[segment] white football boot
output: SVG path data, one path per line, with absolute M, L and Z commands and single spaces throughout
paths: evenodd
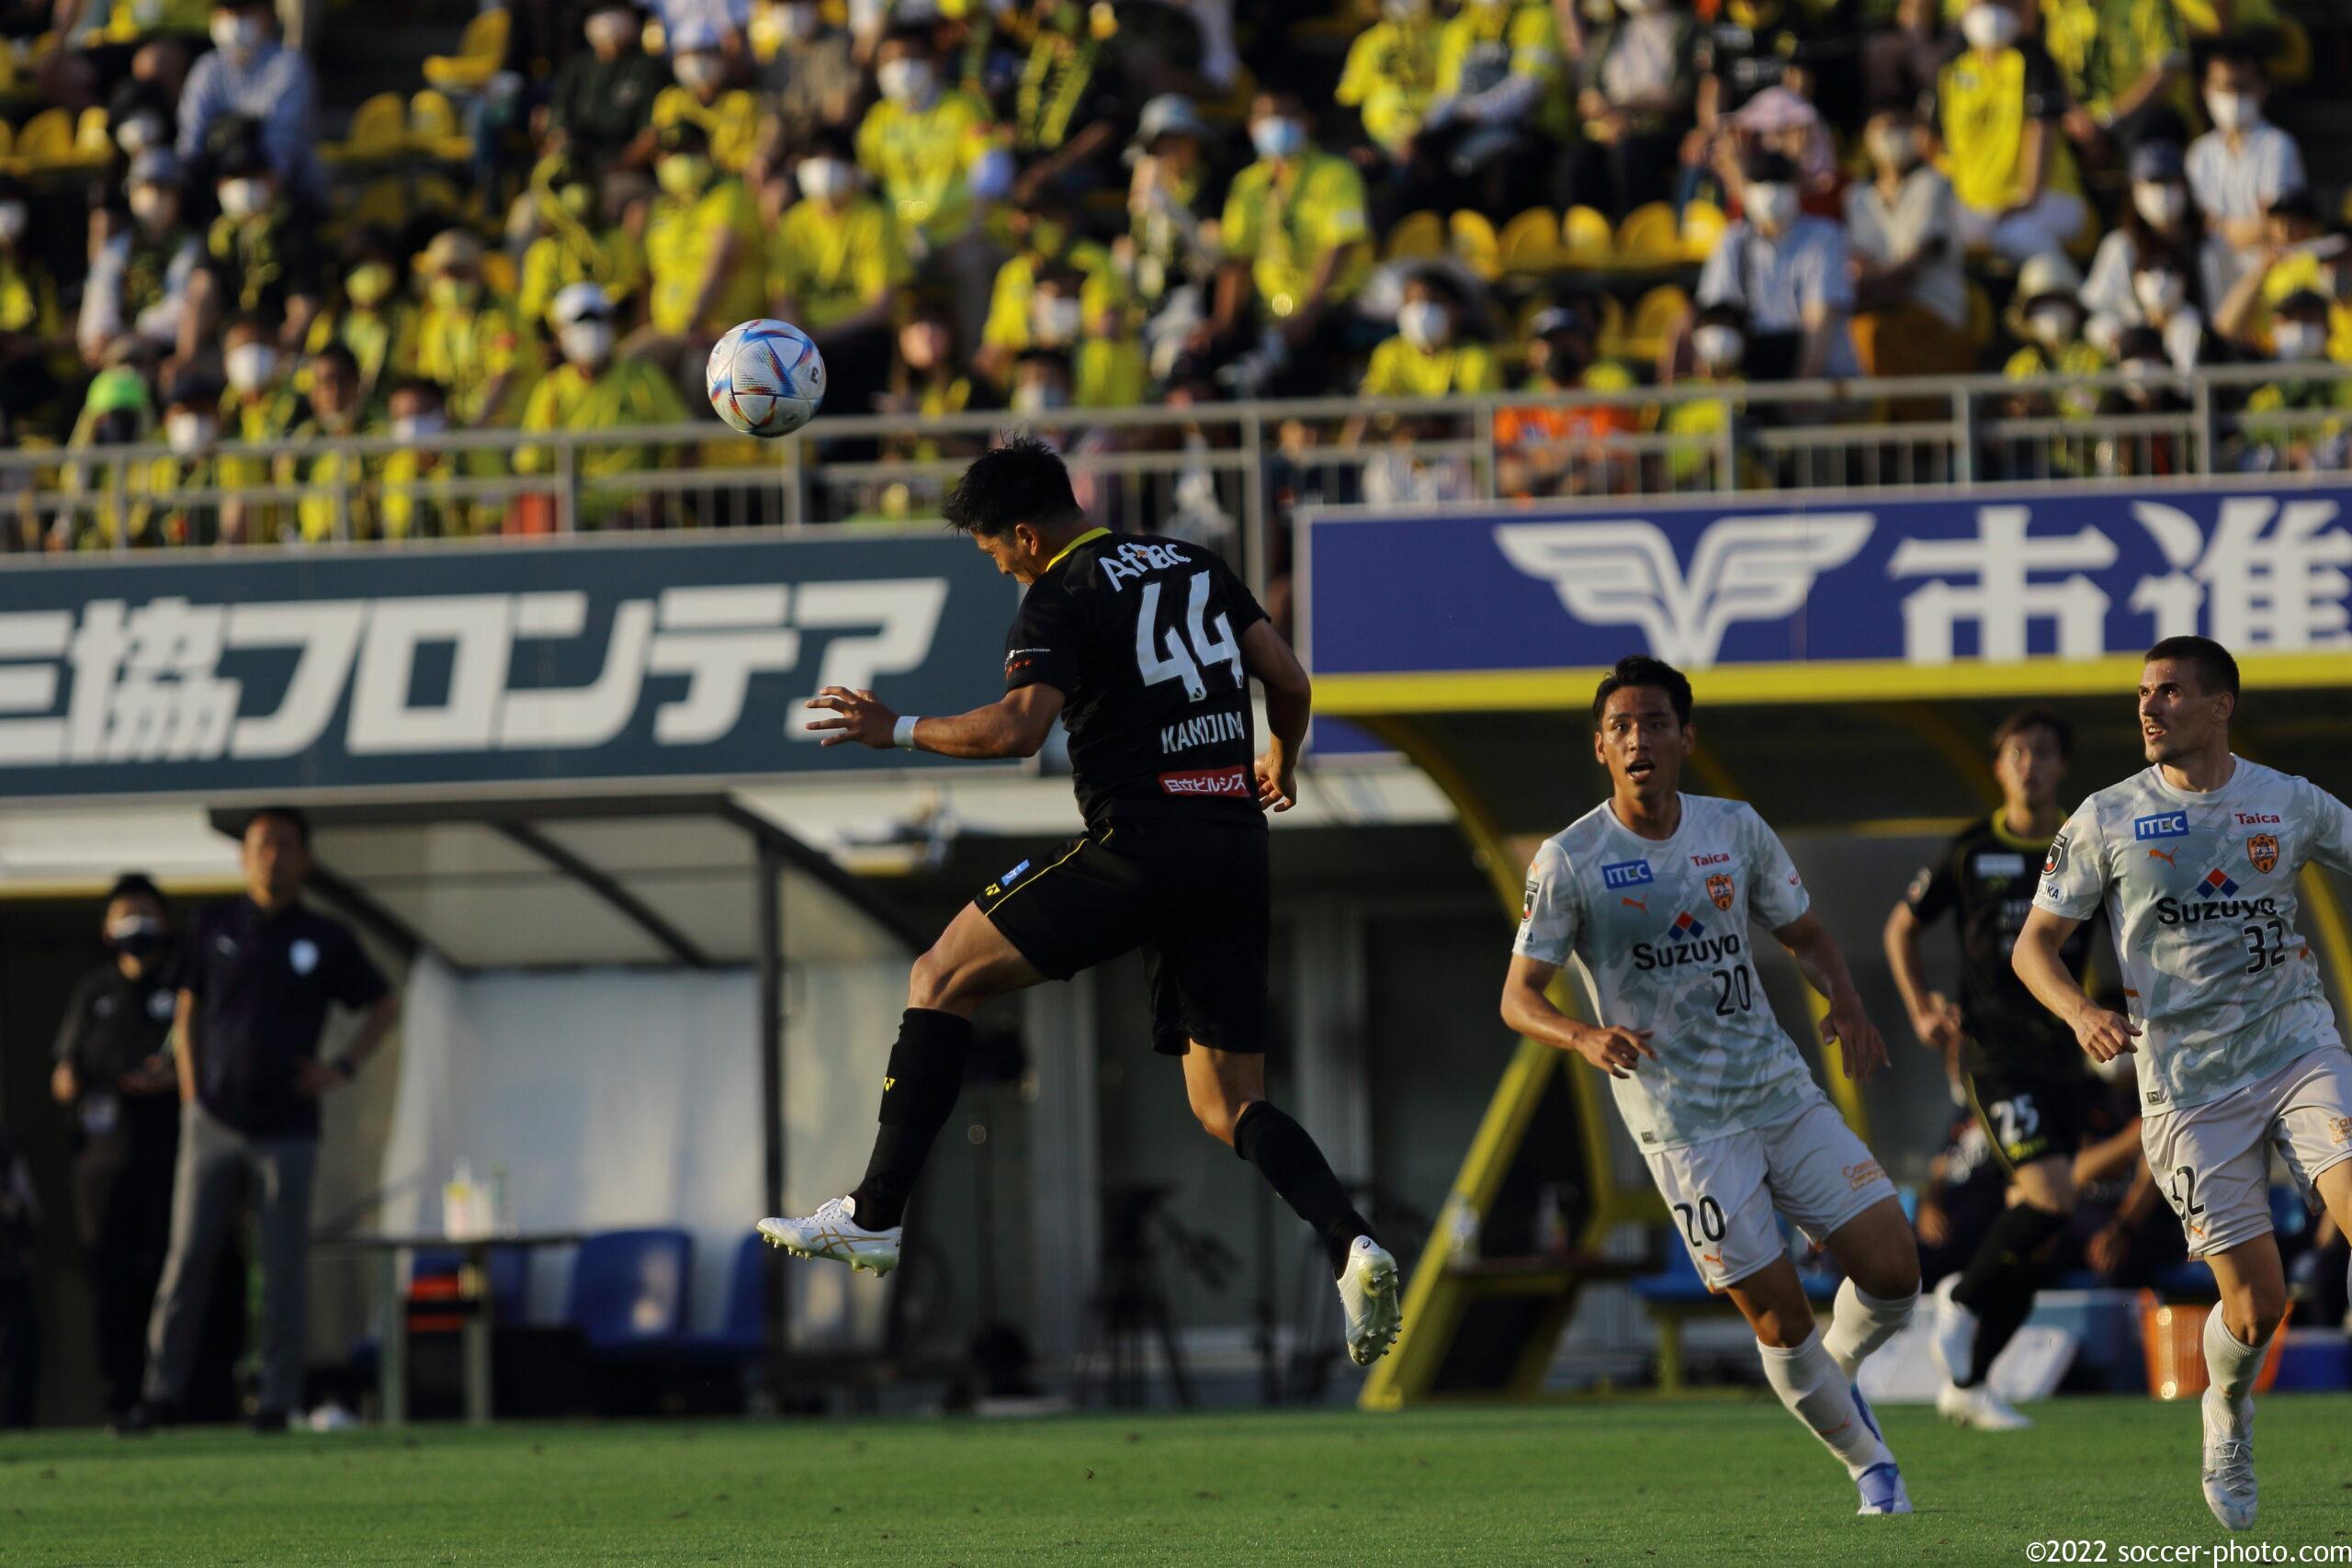
M 1960 1278 L 1959 1274 L 1947 1275 L 1935 1288 L 1931 1315 L 1931 1340 L 1937 1361 L 1944 1372 L 1948 1384 L 1957 1386 L 1972 1371 L 1978 1322 L 1973 1311 L 1951 1298 Z
M 1858 1508 L 1858 1516 L 1910 1515 L 1914 1510 L 1898 1468 L 1891 1462 L 1873 1466 L 1856 1479 L 1861 1506 Z
M 856 1222 L 854 1198 L 843 1197 L 828 1200 L 811 1215 L 798 1218 L 764 1217 L 756 1224 L 757 1233 L 770 1244 L 797 1257 L 828 1258 L 847 1263 L 854 1270 L 869 1269 L 878 1277 L 888 1274 L 899 1264 L 902 1226 L 870 1231 Z
M 1398 1272 L 1395 1258 L 1369 1236 L 1355 1237 L 1337 1283 L 1343 1309 L 1348 1349 L 1351 1359 L 1360 1366 L 1371 1366 L 1394 1345 L 1401 1330 Z
M 2257 1490 L 2251 1452 L 2252 1399 L 2240 1400 L 2235 1409 L 2215 1390 L 2209 1388 L 2200 1399 L 2203 1431 L 2201 1479 L 2204 1496 L 2215 1518 L 2231 1531 L 2242 1531 L 2252 1528 L 2256 1514 Z
M 1987 1382 L 1966 1388 L 1948 1384 L 1937 1394 L 1938 1414 L 1956 1426 L 1984 1431 L 2011 1431 L 2030 1428 L 2034 1421 L 2017 1410 L 1995 1392 Z

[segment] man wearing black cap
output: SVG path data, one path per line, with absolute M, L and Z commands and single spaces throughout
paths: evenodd
M 320 1097 L 351 1080 L 398 1018 L 398 1000 L 348 928 L 300 901 L 310 863 L 309 822 L 295 809 L 271 807 L 254 815 L 242 839 L 246 893 L 200 910 L 176 965 L 177 1077 L 184 1107 L 169 1252 L 150 1325 L 144 1402 L 124 1422 L 127 1432 L 171 1422 L 186 1394 L 205 1301 L 244 1178 L 254 1183 L 265 1292 L 261 1384 L 254 1430 L 281 1433 L 301 1395 L 306 1350 L 309 1202 L 321 1123 Z M 367 1015 L 348 1050 L 330 1062 L 319 1059 L 319 1044 L 330 1002 Z
M 1792 159 L 1775 151 L 1751 152 L 1743 169 L 1742 218 L 1727 226 L 1702 269 L 1696 299 L 1700 307 L 1726 304 L 1741 307 L 1748 321 L 1744 372 L 1752 380 L 1846 377 L 1859 373 L 1847 325 L 1854 298 L 1845 231 L 1839 223 L 1802 213 L 1798 172 Z
M 177 996 L 167 973 L 171 935 L 165 899 L 148 877 L 133 873 L 119 878 L 107 897 L 101 931 L 111 958 L 85 975 L 71 996 L 56 1038 L 51 1089 L 57 1102 L 72 1108 L 77 1123 L 75 1193 L 95 1310 L 97 1348 L 107 1415 L 118 1418 L 137 1400 L 145 1357 L 144 1329 L 167 1247 L 179 1114 L 176 1074 L 167 1051 Z

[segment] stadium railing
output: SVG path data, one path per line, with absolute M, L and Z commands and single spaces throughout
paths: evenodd
M 2296 372 L 2326 406 L 2248 411 L 2254 389 L 2282 379 L 2279 367 L 2248 364 L 2177 374 L 2025 380 L 1983 377 L 1745 385 L 1687 383 L 1621 392 L 1515 393 L 1422 400 L 1328 399 L 944 417 L 828 416 L 793 437 L 757 443 L 710 423 L 589 432 L 454 431 L 414 445 L 386 437 L 220 447 L 223 462 L 270 482 L 158 491 L 150 485 L 169 448 L 152 446 L 0 451 L 0 517 L 13 550 L 126 551 L 175 544 L 209 547 L 241 513 L 240 545 L 555 535 L 616 529 L 777 525 L 795 528 L 933 516 L 945 489 L 996 431 L 1025 425 L 1060 444 L 1098 522 L 1174 529 L 1224 548 L 1259 585 L 1281 567 L 1280 525 L 1302 502 L 1417 503 L 1575 495 L 1597 498 L 2030 482 L 2059 487 L 2102 481 L 2347 468 L 2352 434 L 2352 367 Z M 386 460 L 411 446 L 442 455 L 447 474 L 407 487 L 386 481 Z M 1538 431 L 1530 411 L 1581 411 L 1565 433 Z M 2171 405 L 2138 412 L 2118 406 L 2134 386 Z M 1694 403 L 1715 403 L 1717 415 L 1691 429 L 1683 417 Z M 614 470 L 614 448 L 636 449 L 637 466 Z M 526 450 L 534 471 L 514 471 Z

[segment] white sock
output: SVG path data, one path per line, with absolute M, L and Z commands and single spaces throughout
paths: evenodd
M 2245 1346 L 2228 1328 L 2222 1305 L 2217 1303 L 2206 1319 L 2202 1339 L 2211 1386 L 2221 1393 L 2233 1407 L 2249 1396 L 2266 1353 L 2267 1346 Z
M 1909 1319 L 1919 1296 L 1917 1290 L 1902 1298 L 1882 1299 L 1862 1292 L 1849 1277 L 1842 1282 L 1837 1293 L 1833 1317 L 1822 1341 L 1826 1351 L 1850 1382 L 1856 1378 L 1861 1361 L 1896 1334 Z
M 1847 1467 L 1850 1477 L 1857 1478 L 1874 1466 L 1894 1462 L 1873 1422 L 1854 1393 L 1852 1384 L 1825 1348 L 1817 1327 L 1801 1346 L 1790 1349 L 1758 1344 L 1766 1378 L 1789 1412 L 1814 1432 Z

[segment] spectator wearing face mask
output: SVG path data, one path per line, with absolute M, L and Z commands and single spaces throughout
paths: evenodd
M 613 305 L 596 286 L 579 283 L 560 292 L 549 313 L 562 363 L 534 385 L 522 421 L 526 432 L 595 432 L 684 423 L 689 414 L 672 379 L 651 361 L 631 355 L 617 355 Z M 584 478 L 605 478 L 662 467 L 675 450 L 658 443 L 636 441 L 583 445 L 576 450 L 574 470 Z M 650 520 L 653 509 L 641 500 L 590 491 L 582 495 L 579 526 L 596 527 Z M 515 470 L 526 474 L 548 471 L 556 461 L 553 452 L 526 446 L 514 453 Z
M 762 172 L 778 169 L 821 130 L 850 129 L 865 85 L 849 29 L 828 23 L 817 0 L 786 0 L 772 9 L 780 31 L 780 47 L 762 70 L 759 96 L 771 109 L 758 156 Z
M 390 434 L 403 445 L 385 457 L 381 474 L 383 536 L 391 540 L 469 536 L 485 530 L 492 518 L 487 503 L 459 492 L 457 487 L 465 480 L 496 476 L 502 467 L 496 450 L 479 447 L 447 449 L 429 445 L 450 429 L 449 405 L 440 384 L 421 377 L 402 379 L 392 386 L 387 401 Z
M 109 353 L 140 348 L 169 350 L 178 343 L 189 282 L 203 255 L 202 242 L 184 218 L 183 177 L 176 159 L 167 147 L 145 148 L 131 160 L 126 193 L 131 222 L 111 234 L 92 258 L 75 333 L 85 362 L 94 367 L 105 362 Z
M 2332 293 L 2323 274 L 2346 251 L 2346 235 L 2324 233 L 2319 209 L 2307 191 L 2296 190 L 2280 197 L 2266 212 L 2261 243 L 2254 250 L 2231 252 L 2236 270 L 2233 282 L 2213 311 L 2215 330 L 2232 342 L 2254 345 L 2256 355 L 2262 354 L 2273 310 L 2290 295 L 2305 290 Z
M 2186 33 L 2174 0 L 2041 0 L 2042 43 L 2058 68 L 2073 101 L 2061 121 L 2072 141 L 2087 148 L 2111 141 L 2130 148 L 2144 139 L 2158 118 L 2187 114 L 2190 107 L 2188 82 L 2189 57 Z
M 231 483 L 220 449 L 221 385 L 209 376 L 184 373 L 168 385 L 162 432 L 170 455 L 151 459 L 132 480 L 139 493 L 130 513 L 130 542 L 135 547 L 211 545 L 223 540 L 222 495 Z
M 1314 146 L 1297 94 L 1261 92 L 1252 103 L 1249 134 L 1259 159 L 1237 175 L 1228 191 L 1220 230 L 1227 260 L 1220 275 L 1212 332 L 1220 338 L 1246 329 L 1245 321 L 1278 337 L 1295 364 L 1315 383 L 1323 383 L 1327 367 L 1317 349 L 1336 345 L 1345 325 L 1337 309 L 1353 297 L 1370 272 L 1372 257 L 1363 183 L 1352 164 Z
M 1468 331 L 1465 298 L 1459 284 L 1448 274 L 1432 270 L 1417 273 L 1406 282 L 1396 320 L 1396 333 L 1375 346 L 1358 391 L 1362 397 L 1412 399 L 1478 394 L 1501 389 L 1499 365 L 1491 345 Z
M 1699 305 L 1737 305 L 1746 321 L 1742 374 L 1753 381 L 1851 376 L 1859 370 L 1847 324 L 1855 299 L 1846 233 L 1841 224 L 1801 212 L 1796 167 L 1784 154 L 1763 152 L 1752 156 L 1745 169 L 1744 214 L 1726 227 L 1702 270 L 1697 294 Z
M 278 349 L 275 329 L 264 317 L 243 315 L 231 320 L 223 335 L 221 360 L 226 385 L 219 409 L 222 442 L 231 447 L 284 441 L 304 412 L 301 399 L 293 387 L 289 357 Z M 220 529 L 223 541 L 237 542 L 276 538 L 281 530 L 282 512 L 276 502 L 233 494 L 220 508 Z M 233 491 L 270 484 L 274 464 L 268 457 L 252 457 L 232 450 L 223 454 L 220 465 L 224 488 Z
M 2207 220 L 2233 246 L 2243 251 L 2257 248 L 2267 237 L 2267 212 L 2285 195 L 2306 188 L 2303 161 L 2293 137 L 2263 118 L 2268 90 L 2261 62 L 2243 46 L 2225 44 L 2210 58 L 2205 75 L 2204 103 L 2214 128 L 2189 144 L 2186 172 L 2190 190 Z
M 1545 166 L 1574 132 L 1574 116 L 1556 17 L 1546 0 L 1466 0 L 1438 31 L 1433 94 L 1414 137 L 1412 162 L 1423 190 L 1447 186 L 1455 206 L 1466 193 L 1470 203 L 1498 222 L 1543 195 Z
M 1126 66 L 1130 51 L 1149 45 L 1129 42 L 1114 11 L 1071 0 L 1041 0 L 1031 15 L 1035 30 L 1014 91 L 1011 121 L 1012 149 L 1025 165 L 1014 187 L 1015 199 L 1027 200 L 1050 188 L 1073 197 L 1108 183 L 1116 169 L 1115 154 L 1135 130 L 1136 111 L 1147 96 Z
M 570 158 L 545 159 L 533 173 L 530 196 L 541 231 L 524 250 L 515 309 L 526 330 L 544 321 L 557 293 L 575 282 L 598 284 L 617 307 L 627 301 L 641 301 L 648 276 L 642 243 L 607 201 L 602 198 L 595 184 Z
M 699 126 L 708 138 L 709 154 L 717 167 L 730 175 L 744 175 L 750 168 L 759 149 L 761 110 L 751 91 L 729 85 L 735 67 L 716 25 L 706 19 L 688 22 L 672 34 L 671 68 L 677 81 L 656 95 L 650 118 L 657 130 L 676 123 L 690 122 Z
M 2082 338 L 2086 315 L 2079 299 L 2081 275 L 2062 251 L 2030 258 L 2021 269 L 2005 324 L 2019 344 L 2004 366 L 2004 375 L 2015 382 L 2056 378 L 2064 382 L 2055 392 L 2020 390 L 2006 400 L 2004 409 L 2011 418 L 2082 420 L 2095 417 L 2106 409 L 2109 395 L 2101 389 L 2081 385 L 2079 378 L 2097 375 L 2107 367 L 2106 356 Z M 2082 437 L 2033 435 L 2016 438 L 1998 455 L 2010 479 L 2076 478 L 2094 473 L 2098 444 Z
M 99 929 L 107 961 L 85 973 L 70 996 L 53 1044 L 52 1096 L 75 1120 L 74 1188 L 107 1416 L 111 1422 L 136 1404 L 145 1359 L 144 1329 L 166 1250 L 179 1121 L 176 1073 L 168 1055 L 177 993 L 168 976 L 171 934 L 166 901 L 150 878 L 135 873 L 119 877 L 107 896 Z
M 1074 211 L 1057 195 L 1045 193 L 1032 202 L 1012 207 L 1006 214 L 1008 234 L 1014 243 L 1014 253 L 997 269 L 990 290 L 988 312 L 982 326 L 976 368 L 1000 386 L 1009 385 L 1013 359 L 1033 342 L 1032 298 L 1038 279 L 1050 270 L 1070 267 L 1090 277 L 1110 267 L 1107 249 L 1080 234 Z
M 2132 278 L 2143 255 L 2164 254 L 2196 280 L 2200 299 L 2222 299 L 2237 268 L 2228 245 L 2212 233 L 2189 197 L 2180 147 L 2170 141 L 2146 141 L 2133 149 L 2129 164 L 2130 193 L 2116 225 L 2100 242 L 2081 295 L 2089 316 L 2085 333 L 2091 342 L 2111 350 L 2120 333 L 2146 320 L 2132 289 Z
M 1823 83 L 1819 62 L 1834 46 L 1834 36 L 1803 5 L 1782 0 L 1728 0 L 1712 22 L 1701 24 L 1693 41 L 1693 66 L 1697 75 L 1697 126 L 1683 144 L 1682 163 L 1691 169 L 1706 169 L 1723 154 L 1745 151 L 1730 145 L 1733 118 L 1762 94 L 1780 87 L 1805 103 L 1817 103 Z
M 1926 160 L 1917 122 L 1907 107 L 1884 107 L 1870 118 L 1863 137 L 1872 177 L 1848 187 L 1845 197 L 1846 227 L 1854 266 L 1857 308 L 1851 328 L 1857 356 L 1865 374 L 1884 378 L 1967 373 L 1974 367 L 1974 350 L 1968 333 L 1969 306 L 1956 200 L 1949 180 Z
M 1418 135 L 1436 91 L 1438 24 L 1433 20 L 1431 0 L 1382 0 L 1380 17 L 1352 41 L 1334 96 L 1336 103 L 1358 111 L 1367 139 L 1396 165 L 1409 164 Z
M 656 98 L 672 81 L 666 63 L 643 52 L 643 18 L 636 6 L 613 0 L 593 0 L 582 26 L 589 50 L 572 52 L 559 70 L 551 89 L 547 116 L 550 152 L 563 152 L 585 170 L 598 174 L 609 164 L 640 167 L 653 157 L 651 118 Z
M 270 166 L 252 149 L 243 149 L 220 163 L 215 186 L 220 210 L 207 237 L 208 265 L 191 285 L 190 299 L 240 313 L 257 312 L 281 321 L 291 343 L 302 343 L 320 305 L 324 271 L 314 223 L 300 219 L 281 194 Z
M 1087 275 L 1063 263 L 1043 272 L 1030 303 L 1030 344 L 1060 354 L 1069 360 L 1073 405 L 1088 409 L 1132 407 L 1143 401 L 1148 377 L 1142 347 L 1116 295 L 1096 290 L 1090 303 Z
M 828 399 L 847 413 L 864 413 L 884 387 L 894 304 L 913 276 L 893 214 L 864 190 L 864 173 L 849 156 L 845 137 L 829 132 L 793 170 L 799 196 L 775 226 L 766 248 L 766 281 L 772 314 L 802 326 L 824 354 L 831 377 Z
M 985 384 L 965 370 L 966 357 L 955 352 L 954 314 L 937 299 L 921 301 L 897 333 L 888 392 L 876 400 L 876 411 L 928 421 L 994 406 Z M 985 436 L 939 436 L 927 434 L 886 438 L 884 457 L 929 462 L 955 456 L 975 455 L 985 447 Z
M 92 378 L 67 443 L 70 452 L 97 455 L 108 447 L 144 445 L 152 439 L 154 423 L 153 399 L 145 378 L 126 365 L 104 369 Z M 114 547 L 119 534 L 127 537 L 128 517 L 118 506 L 110 466 L 96 462 L 69 462 L 61 468 L 60 488 L 67 496 L 90 498 L 85 505 L 59 510 L 45 545 L 50 549 L 103 549 Z
M 1549 401 L 1497 409 L 1494 421 L 1498 487 L 1504 494 L 1525 497 L 1615 492 L 1629 476 L 1629 459 L 1610 451 L 1611 441 L 1639 430 L 1639 410 L 1628 401 L 1574 405 Z M 1623 364 L 1596 357 L 1590 299 L 1542 309 L 1529 322 L 1522 392 L 1544 394 L 1579 390 L 1611 393 L 1629 392 L 1639 383 Z
M 2247 472 L 2309 472 L 2345 469 L 2352 452 L 2346 434 L 2346 410 L 2352 410 L 2352 381 L 2335 374 L 2329 353 L 2331 301 L 2313 290 L 2290 294 L 2276 307 L 2269 329 L 2269 356 L 2277 373 L 2250 391 L 2241 423 L 2243 445 L 2237 467 Z M 2281 414 L 2320 417 L 2278 418 Z
M 194 163 L 206 152 L 208 134 L 223 117 L 237 116 L 257 122 L 263 158 L 290 197 L 307 204 L 323 206 L 330 193 L 326 172 L 318 155 L 317 85 L 308 59 L 278 41 L 275 11 L 269 0 L 213 0 L 209 28 L 215 47 L 191 68 L 179 100 L 177 152 L 183 163 Z
M 349 351 L 358 370 L 361 399 L 372 398 L 390 377 L 413 373 L 418 344 L 419 310 L 406 285 L 407 259 L 390 234 L 379 229 L 365 227 L 354 230 L 343 242 L 340 268 L 342 286 L 337 296 L 315 315 L 302 346 L 311 354 L 337 344 Z
M 912 251 L 944 243 L 965 227 L 971 215 L 970 173 L 988 142 L 991 116 L 984 101 L 961 87 L 941 87 L 926 32 L 908 28 L 889 35 L 881 45 L 876 76 L 883 97 L 866 114 L 856 133 L 857 161 L 892 208 Z
M 1961 17 L 1962 45 L 1938 73 L 1928 120 L 1940 142 L 1942 162 L 1959 200 L 1962 242 L 1969 251 L 1989 251 L 2017 262 L 2072 243 L 2087 218 L 2075 164 L 2057 124 L 2066 106 L 2065 90 L 2046 53 L 2023 34 L 2018 12 L 2004 0 L 1973 0 Z
M 1207 151 L 1212 134 L 1188 98 L 1164 94 L 1146 104 L 1133 147 L 1125 241 L 1112 247 L 1107 272 L 1114 273 L 1120 292 L 1148 316 L 1166 319 L 1168 325 L 1149 333 L 1156 339 L 1172 330 L 1177 318 L 1196 322 L 1206 310 L 1201 288 L 1215 274 L 1215 250 L 1206 225 L 1216 215 L 1212 201 L 1213 174 Z
M 756 204 L 742 179 L 719 173 L 708 155 L 707 140 L 698 126 L 681 122 L 662 131 L 655 173 L 661 190 L 648 220 L 645 245 L 650 282 L 648 324 L 650 333 L 687 345 L 706 344 L 736 323 L 761 314 L 765 301 L 764 264 Z
M 2216 356 L 2202 305 L 2188 268 L 2180 260 L 2165 254 L 2150 254 L 2137 258 L 2131 283 L 2143 324 L 2154 329 L 2165 342 L 2168 357 L 2175 368 L 2184 374 Z
M 1660 434 L 1668 438 L 1664 458 L 1669 488 L 1679 491 L 1723 485 L 1722 458 L 1726 433 L 1746 410 L 1744 401 L 1734 389 L 1745 384 L 1751 338 L 1745 311 L 1736 304 L 1720 302 L 1704 305 L 1696 312 L 1689 336 L 1690 372 L 1672 381 L 1679 389 L 1695 385 L 1723 389 L 1722 394 L 1679 398 L 1665 404 L 1658 422 Z M 1750 488 L 1770 478 L 1751 452 L 1741 459 L 1741 483 Z
M 1578 64 L 1577 104 L 1584 135 L 1561 164 L 1561 203 L 1589 205 L 1616 219 L 1635 207 L 1668 197 L 1679 148 L 1691 125 L 1696 89 L 1696 24 L 1682 0 L 1617 0 L 1617 9 L 1596 31 L 1589 32 Z
M 482 276 L 483 246 L 469 231 L 451 228 L 435 236 L 421 257 L 427 298 L 417 322 L 414 373 L 443 387 L 451 417 L 469 429 L 513 425 L 537 363 L 537 347 L 519 318 L 513 301 L 491 292 Z
M 1075 406 L 1071 362 L 1067 351 L 1039 345 L 1023 351 L 1015 362 L 1008 406 L 1012 413 L 1032 421 L 1046 419 Z M 1067 434 L 1041 432 L 1051 439 Z M 1067 440 L 1057 440 L 1057 445 L 1065 445 Z
M 367 397 L 355 356 L 337 344 L 309 355 L 306 408 L 288 437 L 304 445 L 301 450 L 282 455 L 275 461 L 277 484 L 304 491 L 296 507 L 297 540 L 314 543 L 334 539 L 369 539 L 379 536 L 376 499 L 368 482 L 379 462 L 352 455 L 334 445 L 339 441 L 381 435 L 385 430 L 380 405 Z

